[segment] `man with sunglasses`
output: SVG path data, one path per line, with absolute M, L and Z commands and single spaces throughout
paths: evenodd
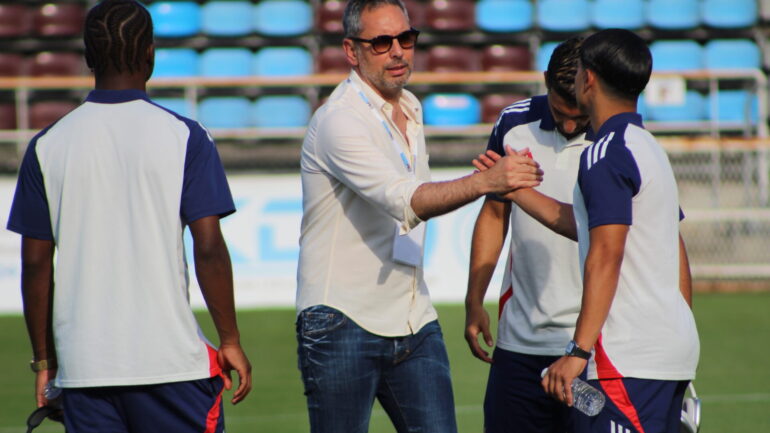
M 298 357 L 306 394 L 312 432 L 366 432 L 375 398 L 382 404 L 398 432 L 449 433 L 457 432 L 448 360 L 436 314 L 423 278 L 422 261 L 425 220 L 459 207 L 487 193 L 502 193 L 521 187 L 538 185 L 542 174 L 534 161 L 518 154 L 507 157 L 492 169 L 447 182 L 430 183 L 420 104 L 416 97 L 404 89 L 411 73 L 418 32 L 410 27 L 405 6 L 398 0 L 350 0 L 344 12 L 345 37 L 343 46 L 352 69 L 349 77 L 339 85 L 311 120 L 302 150 L 303 215 L 298 273 L 297 320 Z

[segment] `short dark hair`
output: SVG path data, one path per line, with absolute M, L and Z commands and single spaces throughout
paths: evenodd
M 579 49 L 583 41 L 583 37 L 577 36 L 569 39 L 559 44 L 554 50 L 549 61 L 545 76 L 546 84 L 550 92 L 554 91 L 568 103 L 573 106 L 577 106 L 574 87 L 576 73 L 580 54 Z
M 646 42 L 633 32 L 622 29 L 607 29 L 598 32 L 585 39 L 580 49 L 580 60 L 583 68 L 592 70 L 615 96 L 628 100 L 636 101 L 648 83 L 652 69 L 652 57 Z
M 408 20 L 408 13 L 404 3 L 400 0 L 349 0 L 345 8 L 343 18 L 344 37 L 358 37 L 362 31 L 361 24 L 361 16 L 364 11 L 384 5 L 393 5 L 400 8 Z
M 145 7 L 136 0 L 103 0 L 89 11 L 85 21 L 84 38 L 86 62 L 95 74 L 102 74 L 111 69 L 119 73 L 126 71 L 133 72 L 139 71 L 146 51 L 153 42 L 153 29 L 151 16 Z

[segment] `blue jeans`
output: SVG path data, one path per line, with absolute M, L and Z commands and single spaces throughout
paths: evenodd
M 326 306 L 318 305 L 302 311 L 297 321 L 298 359 L 306 394 L 311 429 L 311 433 L 367 433 L 372 409 L 375 397 L 381 403 L 399 433 L 453 433 L 457 431 L 448 359 L 438 321 L 430 322 L 415 334 L 401 337 L 384 337 L 373 334 L 363 329 L 338 310 Z

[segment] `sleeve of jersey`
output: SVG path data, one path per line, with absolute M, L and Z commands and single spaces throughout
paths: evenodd
M 224 217 L 235 212 L 235 206 L 220 158 L 215 145 L 207 131 L 199 125 L 195 124 L 191 129 L 185 161 L 183 185 L 180 214 L 183 222 L 187 224 L 201 218 L 214 215 Z
M 15 232 L 27 237 L 44 240 L 54 240 L 50 217 L 50 213 L 42 174 L 36 152 L 36 139 L 27 148 L 21 165 L 16 189 L 7 226 L 8 230 Z
M 589 167 L 586 160 L 591 157 L 593 146 L 583 152 L 578 180 L 587 211 L 589 229 L 602 225 L 615 224 L 631 225 L 633 221 L 632 208 L 632 200 L 640 188 L 641 180 L 638 168 L 630 152 L 626 147 L 621 145 L 607 152 L 606 156 L 598 160 Z

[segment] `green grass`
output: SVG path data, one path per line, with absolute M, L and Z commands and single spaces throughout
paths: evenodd
M 770 370 L 767 366 L 770 355 L 770 313 L 770 293 L 747 294 L 698 294 L 695 298 L 695 312 L 701 338 L 701 358 L 696 387 L 704 403 L 702 433 L 770 432 Z M 245 402 L 235 407 L 226 404 L 227 433 L 296 433 L 308 431 L 305 403 L 296 363 L 296 346 L 293 310 L 240 311 L 239 318 L 245 347 L 254 367 L 254 389 Z M 33 376 L 27 366 L 30 352 L 22 318 L 18 316 L 0 317 L 0 347 L 0 368 L 3 373 L 0 383 L 0 433 L 24 432 L 24 421 L 33 408 L 32 388 Z M 464 317 L 462 305 L 445 305 L 438 308 L 452 367 L 458 422 L 462 433 L 481 433 L 482 417 L 481 407 L 488 368 L 471 356 L 462 337 Z M 390 433 L 394 431 L 383 411 L 377 407 L 372 418 L 371 433 Z M 63 432 L 58 425 L 47 421 L 36 432 Z M 205 315 L 199 315 L 207 335 L 212 335 L 210 322 Z

